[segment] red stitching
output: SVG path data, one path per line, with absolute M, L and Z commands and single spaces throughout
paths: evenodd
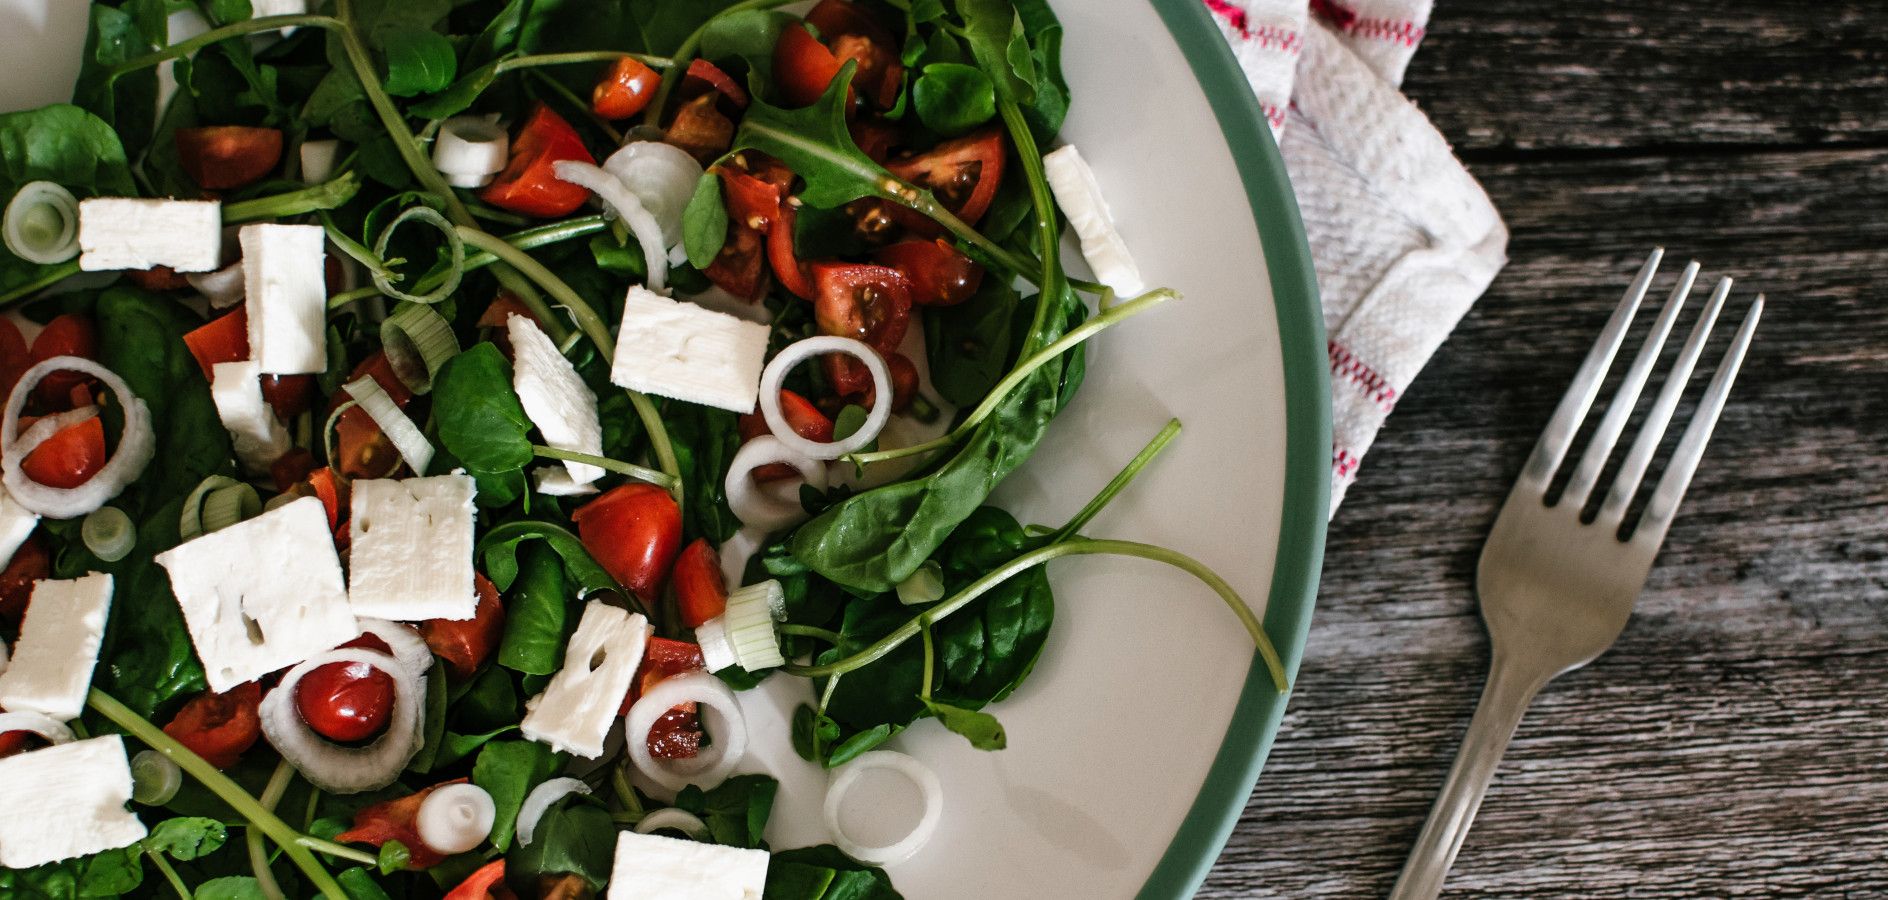
M 1274 26 L 1251 26 L 1247 12 L 1226 0 L 1203 0 L 1206 7 L 1213 13 L 1222 19 L 1244 39 L 1266 45 L 1270 45 L 1288 54 L 1301 53 L 1304 38 L 1298 32 Z
M 1334 341 L 1329 341 L 1327 347 L 1333 372 L 1343 376 L 1361 388 L 1387 412 L 1393 407 L 1397 395 L 1396 391 L 1383 377 L 1348 350 Z
M 1320 18 L 1341 29 L 1346 28 L 1357 19 L 1357 13 L 1348 7 L 1331 0 L 1310 0 L 1310 10 Z
M 1275 105 L 1267 104 L 1262 104 L 1262 110 L 1266 118 L 1272 127 L 1276 129 L 1282 127 L 1285 121 L 1286 116 L 1285 112 Z
M 1311 0 L 1310 5 L 1312 12 L 1339 30 L 1369 38 L 1390 41 L 1414 48 L 1426 34 L 1424 26 L 1414 21 L 1382 18 L 1361 18 L 1356 11 L 1333 0 Z
M 1344 448 L 1334 448 L 1333 465 L 1335 473 L 1338 477 L 1347 479 L 1353 476 L 1360 464 L 1360 459 Z

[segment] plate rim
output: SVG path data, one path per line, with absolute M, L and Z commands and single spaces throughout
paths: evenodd
M 1149 0 L 1187 61 L 1229 146 L 1260 237 L 1278 325 L 1286 402 L 1286 466 L 1280 528 L 1264 623 L 1294 684 L 1302 659 L 1321 571 L 1330 501 L 1332 426 L 1328 356 L 1315 270 L 1292 186 L 1270 128 L 1227 42 L 1201 0 Z M 1276 694 L 1264 666 L 1255 654 L 1226 731 L 1200 790 L 1169 845 L 1137 894 L 1138 900 L 1191 897 L 1216 862 L 1249 799 L 1277 733 L 1290 694 Z

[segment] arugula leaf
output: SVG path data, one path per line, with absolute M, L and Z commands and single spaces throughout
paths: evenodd
M 847 91 L 858 64 L 849 60 L 816 103 L 799 109 L 781 108 L 753 99 L 734 138 L 733 150 L 755 149 L 784 161 L 807 184 L 799 196 L 806 205 L 828 209 L 868 196 L 883 196 L 883 184 L 890 178 L 883 169 L 860 150 L 850 136 L 845 117 Z
M 569 874 L 581 875 L 592 889 L 600 890 L 610 877 L 616 840 L 616 828 L 608 811 L 587 796 L 571 795 L 553 805 L 540 820 L 533 833 L 531 845 L 512 848 L 505 856 L 506 882 L 522 896 L 531 896 L 543 876 Z
M 703 270 L 710 266 L 726 242 L 729 217 L 724 203 L 721 178 L 709 170 L 701 176 L 691 197 L 683 212 L 683 241 L 691 265 Z
M 474 764 L 471 782 L 486 790 L 493 798 L 496 814 L 490 838 L 492 845 L 502 851 L 510 845 L 520 807 L 528 792 L 561 770 L 567 758 L 532 740 L 494 741 L 485 745 Z M 604 828 L 606 834 L 614 831 L 607 823 Z
M 924 67 L 922 74 L 912 86 L 911 94 L 914 107 L 924 125 L 946 137 L 965 134 L 988 121 L 996 115 L 995 87 L 989 77 L 975 67 L 953 63 L 933 63 Z
M 404 25 L 385 28 L 379 35 L 386 61 L 387 73 L 384 87 L 389 95 L 407 97 L 439 91 L 451 84 L 456 73 L 457 61 L 453 47 L 446 37 L 428 28 Z
M 1007 744 L 1006 735 L 1001 725 L 995 717 L 987 713 L 962 708 L 926 699 L 922 700 L 928 712 L 949 730 L 965 737 L 977 749 L 991 751 L 1004 749 Z
M 44 179 L 61 185 L 80 198 L 96 195 L 132 195 L 136 193 L 123 146 L 110 124 L 91 113 L 74 105 L 56 104 L 33 110 L 0 114 L 0 194 L 10 198 L 27 182 Z M 0 245 L 0 291 L 9 291 L 44 277 L 53 268 L 21 259 Z
M 482 342 L 451 358 L 435 376 L 433 405 L 440 443 L 472 474 L 492 476 L 518 472 L 534 458 L 528 435 L 531 425 L 512 386 L 511 367 L 494 343 Z
M 774 853 L 770 861 L 764 895 L 765 900 L 903 900 L 884 870 L 854 861 L 832 845 L 820 845 Z
M 520 551 L 518 574 L 507 599 L 507 615 L 497 659 L 499 665 L 526 674 L 548 675 L 557 671 L 569 636 L 575 625 L 569 608 L 574 595 L 567 584 L 564 567 L 554 549 L 543 542 L 534 542 Z
M 228 835 L 225 824 L 213 819 L 201 817 L 177 817 L 162 821 L 152 828 L 142 843 L 143 848 L 151 852 L 166 854 L 177 860 L 194 860 L 214 852 L 226 843 Z
M 268 896 L 263 890 L 255 876 L 223 876 L 206 881 L 195 889 L 192 900 L 267 900 Z

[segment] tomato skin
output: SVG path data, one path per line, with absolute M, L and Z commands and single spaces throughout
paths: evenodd
M 279 129 L 241 126 L 212 126 L 179 129 L 174 133 L 179 165 L 201 187 L 207 190 L 228 190 L 242 187 L 260 180 L 274 170 L 280 160 L 283 149 L 283 134 Z
M 41 537 L 35 534 L 28 536 L 15 551 L 11 559 L 0 572 L 0 619 L 17 623 L 23 616 L 29 602 L 34 582 L 51 577 L 51 557 Z
M 586 188 L 557 179 L 553 169 L 554 162 L 571 160 L 595 164 L 595 159 L 574 129 L 562 118 L 539 102 L 512 142 L 508 164 L 492 183 L 479 191 L 481 200 L 506 210 L 530 216 L 559 217 L 572 213 L 590 197 Z
M 661 78 L 659 74 L 638 59 L 626 56 L 618 60 L 597 83 L 592 92 L 591 101 L 592 110 L 605 119 L 614 121 L 630 118 L 642 112 L 652 100 Z
M 718 552 L 705 538 L 697 538 L 676 559 L 671 576 L 671 580 L 681 619 L 685 626 L 692 629 L 724 613 L 726 608 L 728 591 L 721 571 Z
M 848 130 L 855 144 L 873 161 L 883 164 L 903 139 L 898 129 L 891 123 L 876 117 L 861 116 L 848 123 Z
M 881 248 L 874 253 L 874 260 L 879 264 L 900 270 L 910 280 L 912 302 L 921 305 L 951 306 L 963 302 L 977 291 L 983 275 L 983 269 L 943 238 L 929 241 L 919 240 L 904 241 Z
M 0 316 L 0 400 L 10 395 L 21 374 L 31 365 L 30 349 L 17 325 L 9 319 Z
M 897 42 L 889 31 L 870 12 L 847 0 L 823 0 L 806 14 L 805 20 L 820 32 L 839 64 L 853 59 L 859 65 L 852 85 L 879 109 L 888 109 L 895 105 L 902 84 L 903 68 L 896 50 Z
M 500 858 L 482 866 L 446 894 L 443 900 L 515 900 L 515 896 L 504 883 L 505 869 L 505 860 Z
M 773 52 L 773 74 L 782 98 L 788 107 L 804 107 L 816 102 L 841 70 L 842 64 L 827 47 L 814 38 L 804 25 L 793 21 L 782 28 Z
M 0 758 L 5 758 L 32 748 L 34 744 L 43 742 L 37 733 L 29 731 L 8 731 L 0 734 Z
M 262 694 L 258 682 L 246 682 L 225 693 L 204 692 L 190 700 L 162 729 L 165 733 L 217 768 L 225 769 L 236 764 L 243 753 L 255 744 L 261 733 L 258 709 Z
M 717 109 L 718 94 L 710 92 L 694 98 L 682 104 L 664 134 L 663 141 L 687 152 L 704 166 L 710 165 L 731 146 L 734 133 L 734 123 Z
M 213 381 L 213 366 L 218 363 L 243 361 L 250 357 L 245 304 L 186 333 L 183 337 L 184 343 L 198 363 L 207 381 Z
M 62 356 L 75 356 L 95 361 L 97 353 L 96 331 L 90 317 L 76 313 L 65 313 L 50 320 L 35 338 L 30 353 L 31 364 Z M 34 396 L 49 409 L 70 409 L 69 402 L 73 388 L 91 382 L 90 376 L 71 371 L 54 371 L 46 375 L 35 387 Z
M 815 320 L 823 334 L 850 337 L 866 343 L 883 354 L 891 354 L 902 341 L 909 324 L 911 289 L 909 280 L 898 270 L 882 266 L 836 263 L 820 263 L 810 266 L 815 292 Z
M 698 644 L 656 637 L 652 637 L 646 646 L 645 654 L 638 673 L 623 701 L 619 714 L 626 714 L 631 706 L 647 691 L 666 678 L 706 667 Z M 702 737 L 696 704 L 691 703 L 674 706 L 652 725 L 648 739 L 651 755 L 660 759 L 676 759 L 691 758 L 698 752 Z
M 130 270 L 125 273 L 126 278 L 143 290 L 154 292 L 159 292 L 188 289 L 190 285 L 186 278 L 169 267 L 160 265 L 147 270 Z
M 103 424 L 99 416 L 94 415 L 62 428 L 27 454 L 21 464 L 24 474 L 33 481 L 49 487 L 64 489 L 75 488 L 89 481 L 107 462 Z
M 815 289 L 807 266 L 798 259 L 793 235 L 798 214 L 791 202 L 783 201 L 781 205 L 774 224 L 767 234 L 767 250 L 770 266 L 781 285 L 791 293 L 803 299 L 813 299 Z
M 780 393 L 781 406 L 783 415 L 794 432 L 809 440 L 825 443 L 833 440 L 834 424 L 816 405 L 797 393 L 783 388 Z M 737 426 L 743 442 L 772 432 L 764 417 L 758 410 L 738 417 Z M 756 482 L 764 483 L 801 477 L 796 469 L 784 463 L 775 463 L 755 468 L 751 476 Z
M 698 57 L 690 61 L 685 73 L 684 87 L 685 93 L 692 93 L 697 90 L 716 93 L 727 99 L 738 109 L 745 108 L 749 102 L 747 92 L 726 72 L 711 62 Z
M 887 169 L 895 176 L 932 192 L 940 202 L 968 224 L 975 224 L 989 208 L 1004 174 L 1006 155 L 1002 135 L 995 127 L 987 127 L 970 134 L 941 143 L 929 151 L 912 157 L 887 162 Z M 929 225 L 931 220 L 902 207 L 895 207 L 893 213 L 903 220 L 913 217 Z
M 670 493 L 648 483 L 627 483 L 612 489 L 571 513 L 583 545 L 615 579 L 645 603 L 654 603 L 681 545 L 681 512 Z
M 329 461 L 349 478 L 363 477 L 374 478 L 386 477 L 400 465 L 401 457 L 390 441 L 364 410 L 354 407 L 342 413 L 336 424 L 336 459 Z M 348 381 L 353 381 L 365 376 L 371 377 L 399 407 L 403 408 L 412 400 L 412 393 L 394 373 L 384 353 L 378 351 L 363 360 L 350 374 Z M 349 397 L 339 391 L 331 401 L 327 411 L 330 416 Z
M 360 662 L 334 662 L 316 668 L 302 677 L 295 687 L 294 700 L 299 713 L 312 730 L 330 740 L 343 743 L 363 741 L 383 731 L 390 717 L 395 693 L 393 675 L 369 664 Z M 385 642 L 374 635 L 363 635 L 341 646 L 390 652 Z
M 316 391 L 316 383 L 313 374 L 293 375 L 263 375 L 260 379 L 261 393 L 276 415 L 286 420 L 292 419 L 311 407 Z
M 397 840 L 409 850 L 408 870 L 419 870 L 431 867 L 444 859 L 445 855 L 425 844 L 418 833 L 417 818 L 419 810 L 428 795 L 438 788 L 468 782 L 464 777 L 427 787 L 412 794 L 367 806 L 355 813 L 352 828 L 335 836 L 334 841 L 341 843 L 363 843 L 377 848 L 390 841 Z
M 730 220 L 727 238 L 715 259 L 703 273 L 713 283 L 732 294 L 751 301 L 758 301 L 765 292 L 765 235 L 742 222 Z
M 431 651 L 442 659 L 453 678 L 462 681 L 472 676 L 496 648 L 503 634 L 505 618 L 505 610 L 495 586 L 481 573 L 475 573 L 475 585 L 478 601 L 473 617 L 466 620 L 433 619 L 419 623 L 419 632 Z

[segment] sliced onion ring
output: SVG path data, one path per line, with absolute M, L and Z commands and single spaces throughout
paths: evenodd
M 625 742 L 636 768 L 655 783 L 667 789 L 678 791 L 690 783 L 709 790 L 724 782 L 744 755 L 748 741 L 746 722 L 733 691 L 717 677 L 703 670 L 667 677 L 644 692 L 625 717 Z M 719 719 L 710 728 L 716 739 L 692 758 L 676 760 L 656 760 L 649 750 L 648 739 L 654 724 L 673 707 L 695 702 L 704 716 L 711 710 Z
M 569 160 L 560 160 L 552 165 L 557 179 L 588 189 L 630 229 L 639 243 L 647 270 L 646 282 L 650 289 L 660 291 L 665 287 L 668 264 L 667 245 L 664 241 L 660 223 L 623 181 L 616 176 L 592 164 Z
M 807 515 L 797 496 L 783 497 L 756 484 L 751 476 L 755 469 L 777 463 L 784 463 L 794 468 L 809 486 L 823 490 L 827 484 L 827 472 L 824 464 L 790 448 L 773 435 L 760 435 L 741 446 L 731 462 L 724 486 L 730 509 L 746 526 L 770 532 L 797 523 Z
M 0 458 L 0 476 L 11 496 L 25 508 L 48 518 L 67 519 L 85 515 L 103 506 L 141 475 L 154 455 L 155 443 L 149 409 L 117 374 L 95 362 L 74 355 L 49 358 L 27 369 L 20 377 L 8 399 L 0 426 L 0 445 L 6 448 Z M 19 430 L 19 419 L 29 395 L 42 379 L 54 371 L 74 371 L 99 379 L 115 396 L 124 411 L 124 423 L 114 454 L 92 478 L 77 487 L 66 489 L 50 487 L 32 480 L 22 469 L 21 463 L 51 432 L 36 440 L 23 440 Z
M 343 388 L 376 423 L 416 475 L 424 476 L 434 452 L 433 446 L 415 424 L 399 408 L 390 397 L 371 376 L 364 376 L 346 384 Z
M 38 735 L 54 745 L 64 744 L 75 740 L 75 736 L 68 726 L 50 717 L 40 713 L 20 711 L 21 712 L 0 712 L 0 734 L 15 731 L 27 731 Z
M 700 163 L 679 147 L 658 140 L 654 141 L 635 141 L 625 144 L 602 163 L 603 170 L 619 179 L 659 223 L 666 245 L 674 246 L 682 242 L 682 221 L 685 208 L 693 196 L 704 170 Z
M 693 840 L 706 841 L 710 833 L 706 824 L 697 816 L 685 810 L 675 807 L 668 807 L 648 812 L 632 829 L 639 834 L 652 834 L 661 830 L 679 830 Z
M 148 749 L 138 753 L 132 757 L 129 764 L 133 780 L 132 801 L 148 806 L 161 806 L 171 801 L 181 787 L 182 779 L 181 767 L 158 751 Z
M 495 822 L 496 810 L 494 799 L 485 789 L 470 783 L 440 785 L 424 798 L 416 816 L 416 829 L 423 843 L 430 848 L 446 854 L 464 853 L 475 848 L 489 836 Z
M 187 282 L 207 299 L 212 308 L 221 309 L 232 307 L 244 299 L 246 288 L 244 280 L 242 263 L 239 261 L 221 269 L 205 273 L 189 273 L 184 276 Z
M 316 787 L 334 794 L 353 794 L 391 785 L 422 746 L 421 717 L 424 678 L 415 676 L 395 656 L 363 648 L 340 648 L 318 654 L 289 669 L 276 688 L 263 698 L 259 708 L 262 731 L 274 748 Z M 392 675 L 396 693 L 387 729 L 380 737 L 363 747 L 341 746 L 321 737 L 303 720 L 293 699 L 296 686 L 306 674 L 331 663 L 362 663 Z
M 943 798 L 941 783 L 933 771 L 915 758 L 893 751 L 878 750 L 863 753 L 839 770 L 828 788 L 823 807 L 824 818 L 838 848 L 853 859 L 875 866 L 890 865 L 907 859 L 925 844 L 936 830 L 942 814 Z M 904 837 L 889 845 L 865 846 L 848 836 L 840 820 L 841 809 L 848 794 L 856 788 L 861 777 L 872 769 L 884 769 L 900 773 L 917 787 L 923 797 L 924 809 L 919 821 Z
M 394 657 L 415 677 L 425 677 L 433 666 L 433 655 L 424 640 L 413 628 L 383 619 L 371 618 L 360 618 L 358 622 L 364 634 L 372 634 L 387 643 Z
M 782 349 L 767 365 L 762 374 L 759 391 L 759 405 L 771 433 L 789 448 L 814 459 L 836 459 L 864 448 L 880 435 L 891 415 L 892 389 L 888 367 L 882 357 L 869 346 L 855 339 L 835 336 L 817 336 L 798 341 Z M 874 403 L 863 425 L 853 434 L 844 439 L 831 442 L 816 442 L 801 436 L 791 427 L 782 410 L 780 395 L 785 378 L 799 364 L 819 355 L 836 352 L 850 355 L 860 360 L 870 372 L 874 387 Z
M 553 805 L 570 794 L 591 794 L 591 788 L 581 779 L 572 777 L 560 777 L 548 780 L 538 785 L 530 791 L 521 804 L 516 824 L 515 835 L 518 846 L 527 846 L 532 842 L 535 829 L 542 817 Z

